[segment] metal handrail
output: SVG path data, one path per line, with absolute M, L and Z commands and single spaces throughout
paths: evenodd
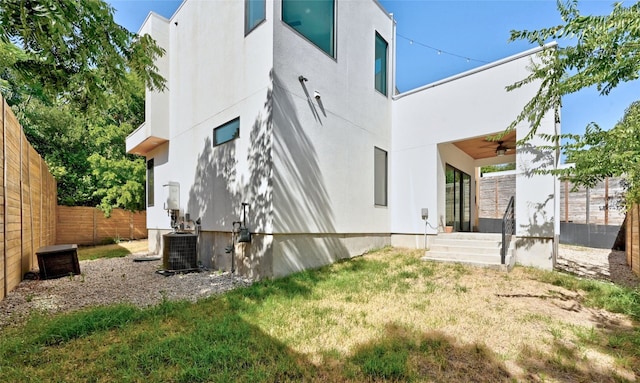
M 510 199 L 502 220 L 502 237 L 501 260 L 501 264 L 505 264 L 506 258 L 506 252 L 508 251 L 511 239 L 511 238 L 515 233 L 515 210 L 514 195 Z

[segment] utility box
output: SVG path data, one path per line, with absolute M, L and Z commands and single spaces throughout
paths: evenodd
M 165 194 L 166 200 L 164 210 L 180 210 L 180 186 L 178 182 L 169 182 L 163 186 L 165 190 Z
M 43 279 L 51 279 L 66 276 L 80 274 L 80 268 L 77 255 L 77 244 L 66 244 L 64 245 L 57 245 L 42 247 L 36 251 L 38 262 L 40 278 Z

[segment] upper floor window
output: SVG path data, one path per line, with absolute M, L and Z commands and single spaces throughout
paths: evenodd
M 240 119 L 239 117 L 214 129 L 213 134 L 213 146 L 217 146 L 222 144 L 233 140 L 239 137 Z
M 152 158 L 147 161 L 147 206 L 150 207 L 154 206 L 154 159 Z
M 335 57 L 335 0 L 282 0 L 282 20 L 314 44 L 331 56 Z
M 387 56 L 388 45 L 386 41 L 376 32 L 375 37 L 375 52 L 374 71 L 375 77 L 374 81 L 375 89 L 377 90 L 386 96 L 387 94 Z
M 266 14 L 266 0 L 245 0 L 245 35 L 250 32 L 263 21 L 265 20 Z

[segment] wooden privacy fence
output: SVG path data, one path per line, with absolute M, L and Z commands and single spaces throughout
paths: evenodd
M 146 219 L 146 212 L 133 213 L 122 209 L 113 209 L 110 218 L 105 218 L 104 213 L 97 208 L 85 207 L 57 206 L 56 242 L 60 244 L 73 243 L 80 245 L 93 245 L 102 244 L 116 240 L 138 239 L 147 238 Z
M 34 268 L 37 263 L 35 252 L 39 247 L 55 244 L 56 238 L 56 207 L 57 201 L 56 182 L 44 161 L 28 142 L 18 121 L 2 96 L 0 96 L 2 103 L 0 145 L 1 158 L 0 167 L 2 174 L 0 181 L 0 298 L 4 298 L 8 292 L 15 288 L 21 281 L 24 273 Z
M 621 198 L 624 192 L 620 177 L 612 177 L 602 181 L 592 188 L 587 189 L 582 186 L 573 192 L 573 184 L 569 182 L 561 182 L 560 189 L 560 221 L 585 224 L 620 225 L 625 221 L 625 210 Z M 480 179 L 479 192 L 479 218 L 502 218 L 510 197 L 515 194 L 515 174 L 495 176 L 485 176 Z
M 635 274 L 640 275 L 640 205 L 635 205 L 627 212 L 626 231 L 626 242 L 625 246 L 626 252 L 627 262 Z

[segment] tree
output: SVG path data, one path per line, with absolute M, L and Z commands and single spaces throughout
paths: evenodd
M 530 75 L 507 89 L 513 89 L 539 81 L 540 86 L 536 94 L 525 106 L 508 130 L 513 129 L 520 122 L 527 121 L 532 125 L 524 141 L 535 135 L 543 116 L 560 105 L 562 96 L 593 86 L 603 95 L 607 95 L 621 83 L 637 80 L 640 76 L 640 1 L 625 8 L 621 3 L 614 4 L 611 14 L 602 16 L 580 15 L 576 0 L 566 2 L 558 1 L 558 8 L 564 24 L 535 31 L 512 31 L 511 40 L 523 39 L 542 45 L 548 41 L 568 38 L 576 42 L 572 45 L 542 51 L 539 63 L 532 66 Z M 584 135 L 541 136 L 555 144 L 566 138 L 569 142 L 561 146 L 568 160 L 575 163 L 575 167 L 550 172 L 569 178 L 578 185 L 591 186 L 608 176 L 625 176 L 627 185 L 626 204 L 640 203 L 640 172 L 638 168 L 640 156 L 640 105 L 637 101 L 629 107 L 621 121 L 611 131 L 605 131 L 593 123 L 587 127 Z
M 2 0 L 0 4 L 0 89 L 18 117 L 30 142 L 43 157 L 58 182 L 58 203 L 66 205 L 100 206 L 107 216 L 113 207 L 122 207 L 131 210 L 144 209 L 144 160 L 125 154 L 125 137 L 144 120 L 144 86 L 157 90 L 163 90 L 166 82 L 158 73 L 154 61 L 165 52 L 148 35 L 136 36 L 113 21 L 113 9 L 101 0 Z
M 494 165 L 481 166 L 481 173 L 484 174 L 498 172 L 507 171 L 516 169 L 516 165 L 515 161 L 510 163 Z
M 56 101 L 49 105 L 36 98 L 27 101 L 24 97 L 15 97 L 21 101 L 14 107 L 19 111 L 21 123 L 30 142 L 46 161 L 50 170 L 58 181 L 58 203 L 62 205 L 79 206 L 98 206 L 108 215 L 113 206 L 133 210 L 144 210 L 145 165 L 143 159 L 125 154 L 125 138 L 143 121 L 144 111 L 144 85 L 131 74 L 127 74 L 126 82 L 130 86 L 124 97 L 111 94 L 104 97 L 101 107 L 90 107 L 83 111 L 78 110 L 74 105 Z
M 164 52 L 149 35 L 139 36 L 128 31 L 113 20 L 113 8 L 101 0 L 3 0 L 0 4 L 0 53 L 11 52 L 10 62 L 5 58 L 5 65 L 10 64 L 19 82 L 33 89 L 42 89 L 42 94 L 52 98 L 63 98 L 85 106 L 98 103 L 109 93 L 121 94 L 126 91 L 126 73 L 133 72 L 151 89 L 164 90 L 165 82 L 154 63 Z
M 605 177 L 621 176 L 625 178 L 627 192 L 625 198 L 628 205 L 640 202 L 640 101 L 636 101 L 627 108 L 623 117 L 612 129 L 605 131 L 595 124 L 590 124 L 587 128 L 584 135 L 571 137 L 572 141 L 564 146 L 568 161 L 575 164 L 574 168 L 563 170 L 560 174 L 577 183 L 591 188 Z
M 513 89 L 540 81 L 540 86 L 536 94 L 525 106 L 514 122 L 509 126 L 508 130 L 514 129 L 519 122 L 528 121 L 532 127 L 525 140 L 532 137 L 536 132 L 544 115 L 560 105 L 562 96 L 593 86 L 603 95 L 607 94 L 620 83 L 637 80 L 640 74 L 640 2 L 624 8 L 621 3 L 614 4 L 611 14 L 603 16 L 581 15 L 577 6 L 577 0 L 566 1 L 558 1 L 557 5 L 564 24 L 535 31 L 511 31 L 511 41 L 523 39 L 541 46 L 551 40 L 557 40 L 565 38 L 575 40 L 575 44 L 542 51 L 539 64 L 532 66 L 530 75 L 507 89 Z

